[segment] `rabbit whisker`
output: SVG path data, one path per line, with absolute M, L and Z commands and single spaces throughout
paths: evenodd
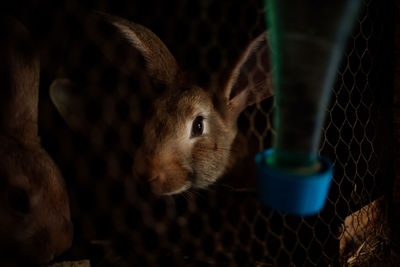
M 186 191 L 181 194 L 183 198 L 187 201 L 188 201 L 187 191 Z
M 213 147 L 201 147 L 197 148 L 198 150 L 203 151 L 228 151 L 235 152 L 239 152 L 241 151 L 230 148 L 227 148 L 219 147 L 216 149 Z
M 232 186 L 228 184 L 221 184 L 223 183 L 219 184 L 218 185 L 226 188 L 234 192 L 244 192 L 253 193 L 257 191 L 257 190 L 258 189 L 249 187 L 237 188 Z
M 196 190 L 194 189 L 193 189 L 189 192 L 193 199 L 194 200 L 199 199 L 206 200 L 206 198 Z
M 190 188 L 186 191 L 184 193 L 184 197 L 187 201 L 191 201 L 195 200 L 194 192 L 192 188 L 192 187 Z
M 200 192 L 194 188 L 193 187 L 190 191 L 191 194 L 199 198 L 199 199 L 206 200 L 208 199 Z

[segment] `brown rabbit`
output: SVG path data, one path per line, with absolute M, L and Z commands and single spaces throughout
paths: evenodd
M 115 26 L 133 47 L 139 50 L 145 59 L 148 73 L 152 78 L 166 86 L 167 90 L 155 102 L 149 118 L 144 127 L 142 144 L 136 154 L 134 164 L 134 173 L 150 182 L 153 191 L 157 194 L 174 194 L 182 192 L 192 187 L 197 188 L 204 188 L 213 183 L 227 171 L 235 162 L 237 158 L 232 147 L 237 145 L 237 120 L 239 115 L 246 107 L 262 100 L 272 95 L 268 65 L 265 55 L 268 51 L 266 33 L 263 33 L 250 43 L 243 53 L 223 88 L 211 88 L 207 90 L 198 86 L 187 80 L 174 58 L 162 41 L 147 28 L 116 17 L 106 16 L 109 21 Z
M 238 137 L 237 120 L 239 115 L 247 106 L 257 103 L 272 95 L 270 75 L 268 64 L 269 49 L 266 32 L 260 35 L 249 44 L 242 54 L 227 80 L 222 88 L 202 88 L 192 83 L 179 68 L 175 59 L 163 42 L 153 33 L 149 29 L 121 18 L 102 13 L 96 14 L 113 26 L 118 33 L 113 35 L 119 43 L 124 42 L 129 45 L 127 55 L 135 55 L 136 50 L 144 57 L 147 73 L 154 83 L 162 84 L 167 90 L 155 101 L 151 113 L 144 126 L 142 143 L 135 156 L 133 171 L 135 175 L 150 183 L 153 190 L 156 194 L 174 194 L 182 192 L 190 188 L 204 188 L 213 183 L 227 171 L 237 160 L 241 155 L 233 151 L 245 152 L 245 148 L 238 148 L 239 143 L 244 144 Z M 67 97 L 69 88 L 61 88 L 69 82 L 62 80 L 54 82 L 52 88 L 53 101 L 66 120 L 71 125 L 76 125 L 77 112 L 71 112 L 77 102 L 72 95 Z M 112 50 L 108 40 L 95 37 L 103 51 L 125 74 L 130 74 L 134 69 L 131 62 L 120 56 L 117 52 Z
M 7 258 L 9 263 L 14 262 L 46 263 L 70 247 L 72 240 L 72 224 L 70 220 L 69 202 L 65 185 L 59 170 L 51 158 L 41 146 L 38 132 L 39 58 L 35 52 L 27 31 L 22 24 L 10 18 L 1 18 L 0 33 L 3 37 L 0 42 L 0 80 L 1 84 L 0 95 L 0 237 L 1 259 Z

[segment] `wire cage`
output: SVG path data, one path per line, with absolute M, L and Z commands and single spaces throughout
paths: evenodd
M 140 143 L 146 111 L 163 88 L 154 88 L 143 69 L 143 58 L 133 56 L 131 60 L 136 67 L 132 75 L 125 75 L 109 62 L 88 35 L 91 29 L 84 23 L 90 11 L 95 9 L 119 16 L 143 25 L 150 29 L 167 45 L 181 67 L 187 71 L 200 86 L 220 83 L 231 68 L 246 45 L 266 28 L 264 13 L 267 8 L 262 1 L 197 1 L 179 0 L 115 1 L 99 0 L 83 4 L 78 1 L 28 3 L 25 10 L 13 7 L 9 11 L 23 19 L 40 45 L 42 69 L 40 91 L 39 116 L 40 133 L 43 145 L 59 166 L 67 184 L 74 227 L 74 241 L 71 249 L 61 256 L 56 261 L 90 259 L 91 266 L 336 266 L 396 265 L 391 248 L 388 214 L 393 178 L 392 126 L 393 60 L 394 5 L 391 1 L 365 0 L 339 70 L 321 139 L 320 152 L 335 163 L 335 174 L 325 209 L 314 217 L 296 217 L 276 212 L 262 205 L 258 199 L 255 178 L 247 177 L 233 181 L 227 176 L 209 189 L 175 196 L 156 197 L 132 179 L 131 171 L 135 152 Z M 274 101 L 270 98 L 247 109 L 239 118 L 239 128 L 250 144 L 258 150 L 270 147 L 274 132 L 272 116 Z M 68 77 L 75 83 L 81 100 L 83 127 L 82 131 L 74 131 L 62 120 L 51 101 L 48 93 L 51 82 L 57 77 Z M 124 58 L 124 47 L 111 38 L 104 41 Z

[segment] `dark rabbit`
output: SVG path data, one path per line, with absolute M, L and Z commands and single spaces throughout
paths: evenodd
M 217 88 L 202 88 L 191 82 L 179 67 L 175 59 L 163 42 L 153 33 L 149 29 L 121 18 L 102 13 L 96 14 L 114 27 L 118 41 L 129 45 L 128 55 L 133 55 L 138 51 L 144 58 L 147 73 L 154 83 L 163 85 L 166 89 L 164 93 L 157 98 L 153 105 L 152 111 L 144 126 L 142 143 L 135 156 L 133 171 L 134 175 L 150 183 L 153 191 L 157 194 L 174 194 L 182 192 L 190 188 L 204 188 L 213 183 L 230 169 L 242 155 L 246 151 L 245 142 L 238 137 L 237 118 L 246 107 L 259 102 L 268 97 L 272 96 L 271 81 L 268 59 L 270 52 L 266 32 L 262 33 L 248 45 L 233 68 L 224 86 Z M 70 112 L 77 104 L 72 95 L 68 97 L 68 81 L 60 80 L 53 83 L 52 89 L 53 101 L 67 122 L 71 125 L 77 125 L 77 113 Z M 126 74 L 131 74 L 133 68 L 128 60 L 124 60 L 107 45 L 107 40 L 97 41 L 107 57 Z
M 70 218 L 69 201 L 65 185 L 59 170 L 51 158 L 41 146 L 38 134 L 39 60 L 27 31 L 22 24 L 10 18 L 2 18 L 0 28 L 2 38 L 0 42 L 0 80 L 1 84 L 0 95 L 0 242 L 1 259 L 7 258 L 11 262 L 46 263 L 69 248 L 71 244 L 73 230 Z

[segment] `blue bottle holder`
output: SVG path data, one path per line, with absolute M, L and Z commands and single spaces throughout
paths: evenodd
M 319 172 L 308 174 L 302 174 L 290 172 L 286 170 L 282 170 L 266 164 L 266 158 L 273 156 L 274 150 L 268 149 L 256 155 L 255 159 L 257 166 L 259 188 L 259 192 L 262 202 L 274 209 L 290 214 L 304 216 L 315 214 L 322 210 L 326 200 L 333 174 L 333 164 L 327 159 L 321 156 L 317 157 L 321 167 Z

